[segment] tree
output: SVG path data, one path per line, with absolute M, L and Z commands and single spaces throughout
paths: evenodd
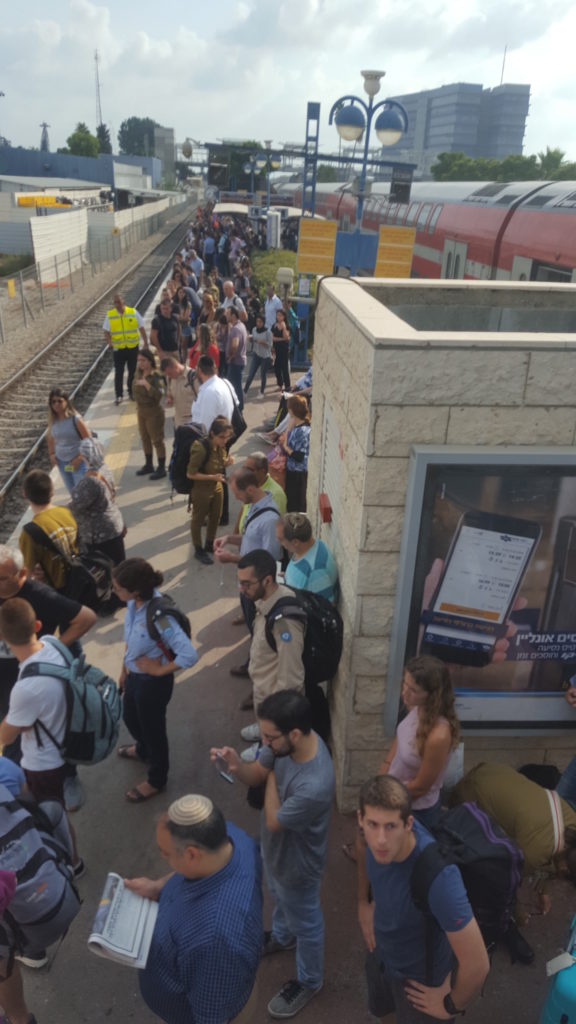
M 98 154 L 98 141 L 96 137 L 91 134 L 86 124 L 79 121 L 74 132 L 67 138 L 67 151 L 71 154 L 81 156 L 96 157 Z
M 98 149 L 99 153 L 110 154 L 112 153 L 112 147 L 109 129 L 107 127 L 103 122 L 97 128 L 96 134 L 98 142 Z
M 316 180 L 318 183 L 327 182 L 325 183 L 341 181 L 342 171 L 332 165 L 319 164 L 317 168 Z
M 544 179 L 553 179 L 557 176 L 561 169 L 566 155 L 560 148 L 551 148 L 547 146 L 545 151 L 538 153 L 537 157 L 540 176 Z
M 120 153 L 124 155 L 154 156 L 154 128 L 159 125 L 153 119 L 134 116 L 122 121 L 118 134 Z

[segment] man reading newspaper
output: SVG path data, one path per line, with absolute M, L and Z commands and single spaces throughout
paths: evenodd
M 158 823 L 156 837 L 159 849 L 173 871 L 156 882 L 146 878 L 126 880 L 125 885 L 140 895 L 160 902 L 147 967 L 140 972 L 140 988 L 145 1001 L 153 1013 L 169 1024 L 224 1024 L 248 1020 L 255 998 L 253 992 L 262 944 L 262 897 L 260 856 L 255 843 L 241 830 L 226 822 L 220 810 L 206 796 L 187 795 L 172 803 Z

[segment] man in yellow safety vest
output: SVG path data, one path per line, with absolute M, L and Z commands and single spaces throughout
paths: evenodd
M 140 338 L 148 346 L 148 341 L 143 319 L 136 309 L 126 306 L 122 295 L 118 293 L 114 296 L 112 309 L 108 310 L 103 325 L 103 329 L 106 342 L 113 351 L 115 374 L 115 403 L 119 405 L 123 397 L 123 387 L 124 367 L 128 366 L 128 379 L 127 386 L 130 399 L 132 399 L 132 384 L 135 372 Z

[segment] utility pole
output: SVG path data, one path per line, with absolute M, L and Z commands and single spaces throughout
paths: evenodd
M 40 146 L 40 152 L 50 152 L 50 145 L 48 132 L 47 129 L 51 126 L 45 122 L 41 122 L 40 126 L 42 130 Z
M 95 50 L 94 56 L 95 66 L 95 78 L 96 100 L 96 127 L 98 128 L 103 122 L 101 102 L 101 96 L 99 74 L 99 57 L 98 50 Z

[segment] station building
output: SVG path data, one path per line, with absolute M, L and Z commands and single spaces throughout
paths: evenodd
M 310 458 L 318 470 L 308 481 L 308 507 L 316 533 L 333 549 L 339 565 L 345 637 L 343 658 L 332 688 L 333 747 L 340 809 L 353 810 L 359 785 L 378 768 L 397 728 L 402 666 L 431 634 L 427 649 L 448 661 L 448 654 L 429 631 L 431 622 L 457 646 L 449 658 L 463 733 L 466 768 L 487 759 L 521 763 L 552 761 L 562 768 L 576 751 L 576 715 L 563 699 L 563 689 L 576 669 L 576 467 L 574 447 L 576 432 L 576 286 L 568 285 L 328 278 L 319 283 L 314 343 L 314 414 Z M 470 547 L 473 542 L 480 546 L 480 570 Z M 482 615 L 495 629 L 477 627 Z M 495 655 L 497 637 L 507 653 Z

